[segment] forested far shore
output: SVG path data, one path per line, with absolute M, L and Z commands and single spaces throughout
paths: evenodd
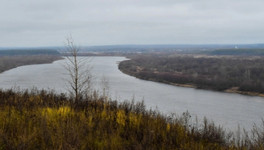
M 222 49 L 207 51 L 201 52 L 209 55 L 223 55 L 240 56 L 264 56 L 264 49 L 262 48 L 257 48 L 259 49 L 253 48 L 242 48 L 238 49 L 234 48 L 236 49 Z
M 37 64 L 52 63 L 52 62 L 63 58 L 58 55 L 18 55 L 16 56 L 0 56 L 0 73 L 1 73 L 7 70 L 21 66 L 26 65 Z
M 187 55 L 160 55 L 154 54 L 152 55 L 138 55 L 134 56 L 129 60 L 122 61 L 119 65 L 119 69 L 123 72 L 141 79 L 149 80 L 171 84 L 206 89 L 221 91 L 233 92 L 250 95 L 256 95 L 263 96 L 264 92 L 264 61 L 263 57 L 246 57 L 238 56 L 234 57 L 228 56 L 223 56 L 219 57 L 215 56 Z
M 48 49 L 36 48 L 34 49 L 14 49 L 4 50 L 0 50 L 0 56 L 12 56 L 25 55 L 23 56 L 27 55 L 25 56 L 32 55 L 60 55 L 60 53 L 56 50 Z

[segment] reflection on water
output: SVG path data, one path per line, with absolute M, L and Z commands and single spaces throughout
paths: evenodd
M 138 101 L 144 100 L 147 108 L 157 109 L 160 111 L 167 114 L 174 113 L 180 114 L 188 110 L 193 116 L 197 115 L 201 119 L 205 116 L 210 119 L 213 119 L 217 124 L 221 124 L 230 129 L 236 129 L 238 124 L 247 129 L 252 127 L 254 122 L 258 124 L 261 122 L 261 119 L 264 115 L 264 98 L 247 96 L 236 94 L 225 93 L 203 90 L 199 90 L 191 88 L 177 87 L 160 83 L 156 83 L 151 81 L 145 81 L 126 75 L 119 71 L 117 63 L 126 59 L 123 57 L 93 57 L 91 62 L 92 68 L 92 73 L 94 77 L 94 86 L 99 90 L 102 77 L 105 76 L 109 82 L 111 97 L 120 101 L 127 100 L 131 100 L 133 96 Z M 36 87 L 40 89 L 54 89 L 59 92 L 65 92 L 67 91 L 65 78 L 67 78 L 65 70 L 63 66 L 65 60 L 60 60 L 51 64 L 35 65 L 24 66 L 13 69 L 0 74 L 0 88 L 11 88 L 18 85 L 21 88 L 29 88 Z

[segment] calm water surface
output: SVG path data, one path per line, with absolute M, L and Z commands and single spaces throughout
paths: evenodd
M 141 101 L 144 99 L 147 108 L 157 109 L 163 113 L 167 114 L 174 113 L 181 114 L 188 110 L 193 116 L 197 116 L 200 120 L 205 116 L 228 129 L 235 130 L 239 123 L 242 128 L 251 129 L 253 123 L 260 124 L 264 114 L 264 98 L 259 97 L 247 96 L 236 94 L 225 93 L 203 90 L 199 90 L 191 88 L 178 87 L 150 81 L 141 80 L 127 75 L 118 70 L 118 62 L 127 59 L 123 57 L 93 57 L 91 62 L 92 68 L 92 73 L 94 77 L 94 87 L 100 90 L 101 82 L 103 75 L 109 82 L 111 97 L 119 101 L 130 100 L 134 97 L 136 101 Z M 67 85 L 65 79 L 67 76 L 64 68 L 62 67 L 66 60 L 59 60 L 51 64 L 33 65 L 19 67 L 0 74 L 0 88 L 6 89 L 18 86 L 22 89 L 36 87 L 40 89 L 54 89 L 59 92 L 67 92 Z

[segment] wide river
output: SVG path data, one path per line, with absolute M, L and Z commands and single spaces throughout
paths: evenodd
M 239 125 L 247 130 L 251 129 L 255 122 L 259 126 L 264 115 L 264 98 L 260 97 L 248 96 L 230 93 L 226 93 L 173 86 L 165 84 L 142 80 L 122 73 L 118 68 L 118 62 L 127 59 L 123 57 L 92 57 L 88 62 L 92 67 L 91 72 L 94 78 L 94 87 L 100 90 L 101 82 L 103 77 L 107 79 L 109 83 L 111 97 L 119 101 L 130 100 L 134 97 L 135 101 L 142 101 L 143 99 L 147 108 L 157 109 L 164 114 L 168 114 L 175 113 L 180 115 L 188 110 L 194 119 L 196 115 L 200 121 L 204 116 L 218 124 L 223 125 L 226 129 L 234 131 Z M 31 65 L 19 67 L 0 74 L 0 88 L 6 89 L 7 88 L 20 87 L 20 89 L 37 87 L 39 89 L 54 89 L 58 92 L 67 92 L 67 83 L 65 80 L 67 77 L 63 64 L 65 64 L 65 60 L 59 60 L 51 64 Z

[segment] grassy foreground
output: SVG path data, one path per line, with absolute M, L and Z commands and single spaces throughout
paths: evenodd
M 80 103 L 74 103 L 71 98 L 67 98 L 63 93 L 59 95 L 52 92 L 32 90 L 34 91 L 15 92 L 9 89 L 8 91 L 0 91 L 0 150 L 9 149 L 91 149 L 185 149 L 198 150 L 207 149 L 218 150 L 231 149 L 264 149 L 264 133 L 259 130 L 255 132 L 255 136 L 238 139 L 233 138 L 233 134 L 227 133 L 221 128 L 216 126 L 205 119 L 204 123 L 200 125 L 193 125 L 188 122 L 189 114 L 185 113 L 180 117 L 166 117 L 154 111 L 147 111 L 142 103 L 125 102 L 121 103 L 109 100 L 106 96 L 99 96 L 96 92 L 91 96 L 86 96 Z

